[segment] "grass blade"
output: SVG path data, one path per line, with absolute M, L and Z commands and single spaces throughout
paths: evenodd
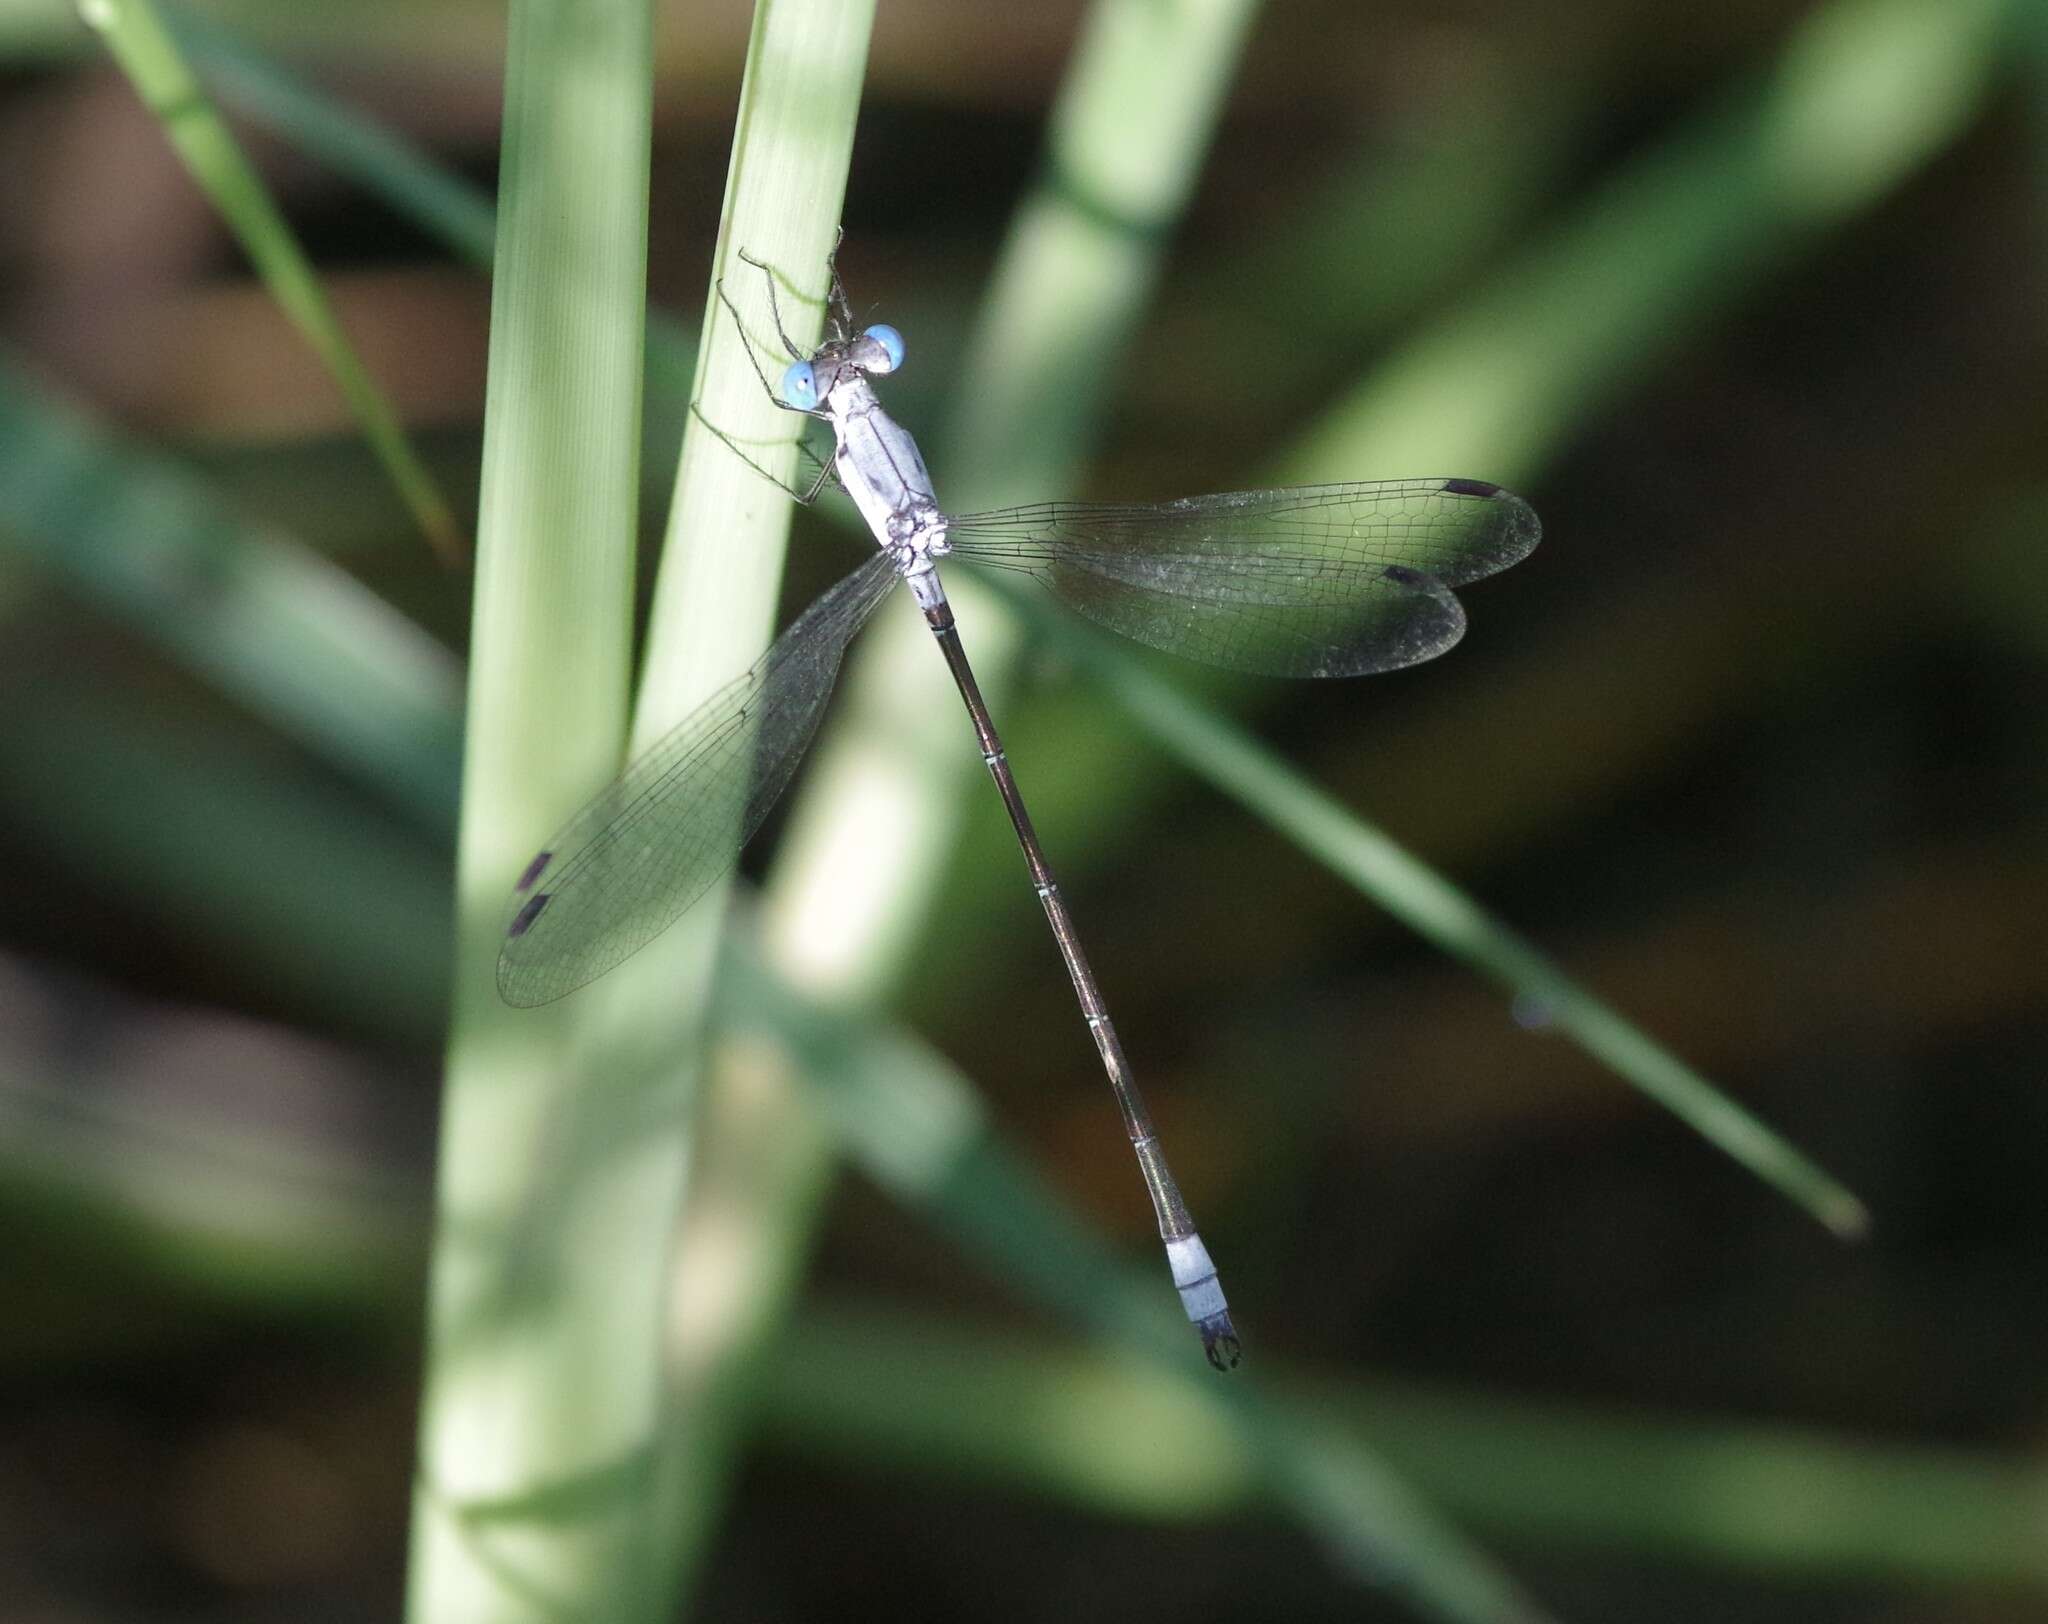
M 1863 1203 L 1793 1146 L 1473 902 L 1470 897 L 1327 793 L 1240 727 L 1190 699 L 1139 661 L 1006 582 L 991 584 L 1066 654 L 1091 670 L 1101 691 L 1182 765 L 1232 797 L 1443 952 L 1491 978 L 1512 996 L 1526 1025 L 1556 1029 L 1697 1131 L 1702 1137 L 1844 1238 L 1859 1238 L 1869 1226 Z
M 189 67 L 151 0 L 81 0 L 80 13 L 96 29 L 198 184 L 213 201 L 277 301 L 327 367 L 421 531 L 445 564 L 464 563 L 468 547 L 449 507 L 407 440 L 398 415 L 351 346 L 310 264 L 264 185 Z
M 407 1617 L 427 1621 L 528 1617 L 536 1607 L 578 1617 L 657 1617 L 660 1529 L 646 1497 L 658 1432 L 661 1277 L 687 1149 L 680 1131 L 644 1134 L 629 1148 L 562 1155 L 561 1124 L 593 1097 L 609 1100 L 623 1121 L 648 1098 L 601 1043 L 602 1001 L 516 1015 L 499 1002 L 493 977 L 505 897 L 548 831 L 618 769 L 624 745 L 632 628 L 652 71 L 652 16 L 647 0 L 592 7 L 517 0 L 511 10 L 487 396 L 463 807 L 458 851 L 455 1013 L 449 1043 Z
M 469 263 L 488 271 L 493 260 L 496 213 L 492 198 L 483 188 L 431 160 L 407 139 L 320 92 L 282 63 L 253 46 L 216 17 L 190 10 L 184 4 L 166 3 L 162 18 L 178 45 L 237 112 L 283 134 L 297 150 L 320 159 L 355 180 Z
M 644 747 L 759 653 L 771 628 L 793 504 L 769 480 L 795 477 L 799 420 L 768 400 L 746 342 L 768 345 L 762 366 L 779 368 L 764 273 L 738 260 L 740 249 L 772 269 L 783 321 L 799 348 L 813 344 L 823 324 L 826 258 L 836 242 L 874 12 L 868 0 L 762 0 L 751 33 L 713 271 L 749 323 L 743 336 L 713 289 L 706 299 L 704 332 L 655 597 L 635 728 L 636 747 Z M 740 1227 L 718 1230 L 717 1288 L 706 1294 L 691 1237 L 702 1228 L 703 1202 L 693 1203 L 677 1259 L 666 1472 L 657 1491 L 661 1522 L 670 1532 L 663 1592 L 688 1591 L 704 1558 L 745 1411 L 735 1398 L 748 1381 L 767 1302 L 779 1302 L 791 1270 L 760 1260 L 736 1277 L 726 1244 L 805 1220 L 816 1176 L 750 1186 Z M 700 1050 L 723 910 L 718 891 L 624 969 L 653 1063 L 669 1066 Z M 699 1160 L 709 1180 L 729 1179 L 738 1158 L 732 1145 L 707 1142 Z M 713 1099 L 705 1107 L 710 1122 L 727 1121 L 731 1102 Z

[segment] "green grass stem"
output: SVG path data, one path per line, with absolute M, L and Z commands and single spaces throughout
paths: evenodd
M 311 265 L 261 179 L 189 67 L 152 0 L 79 0 L 80 15 L 103 35 L 110 50 L 195 180 L 233 231 L 275 299 L 326 366 L 425 538 L 446 564 L 464 563 L 468 548 L 452 512 L 407 439 L 399 415 L 352 347 Z
M 601 1002 L 516 1014 L 498 1001 L 493 970 L 511 883 L 554 826 L 619 769 L 625 742 L 636 530 L 653 26 L 646 0 L 598 7 L 515 0 L 509 38 L 462 817 L 457 866 L 457 966 L 447 1068 L 407 1616 L 424 1624 L 560 1616 L 629 1620 L 658 1617 L 661 1528 L 651 1512 L 660 1409 L 661 1284 L 688 1146 L 680 1130 L 642 1133 L 631 1146 L 586 1146 L 574 1136 L 580 1113 L 600 1106 L 635 1121 L 653 1108 L 644 1079 L 614 1061 Z

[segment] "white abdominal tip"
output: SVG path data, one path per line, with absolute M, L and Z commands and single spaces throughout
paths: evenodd
M 1167 1242 L 1166 1248 L 1175 1284 L 1190 1319 L 1198 1324 L 1226 1311 L 1225 1299 L 1215 1268 L 1199 1235 Z

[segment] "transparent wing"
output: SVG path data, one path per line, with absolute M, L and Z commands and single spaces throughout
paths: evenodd
M 1272 675 L 1318 677 L 1362 675 L 1425 661 L 1452 647 L 1464 630 L 1464 613 L 1450 589 L 1504 569 L 1528 555 L 1540 538 L 1540 524 L 1526 502 L 1497 486 L 1474 480 L 1434 479 L 1316 486 L 1199 496 L 1153 505 L 1049 503 L 948 519 L 949 543 L 962 559 L 1034 575 L 1076 612 L 1136 641 L 1212 665 Z
M 815 601 L 752 666 L 698 707 L 572 818 L 526 869 L 509 908 L 497 973 L 500 994 L 508 1003 L 526 1008 L 551 1002 L 601 976 L 667 928 L 725 873 L 788 785 L 826 707 L 845 648 L 898 579 L 887 555 L 878 554 Z

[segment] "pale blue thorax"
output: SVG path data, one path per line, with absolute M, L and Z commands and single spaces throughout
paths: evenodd
M 881 547 L 892 554 L 921 607 L 929 608 L 945 600 L 932 560 L 948 552 L 944 517 L 934 498 L 929 473 L 913 436 L 886 413 L 867 378 L 857 368 L 843 368 L 821 405 L 828 414 L 837 442 L 834 460 L 839 479 Z

